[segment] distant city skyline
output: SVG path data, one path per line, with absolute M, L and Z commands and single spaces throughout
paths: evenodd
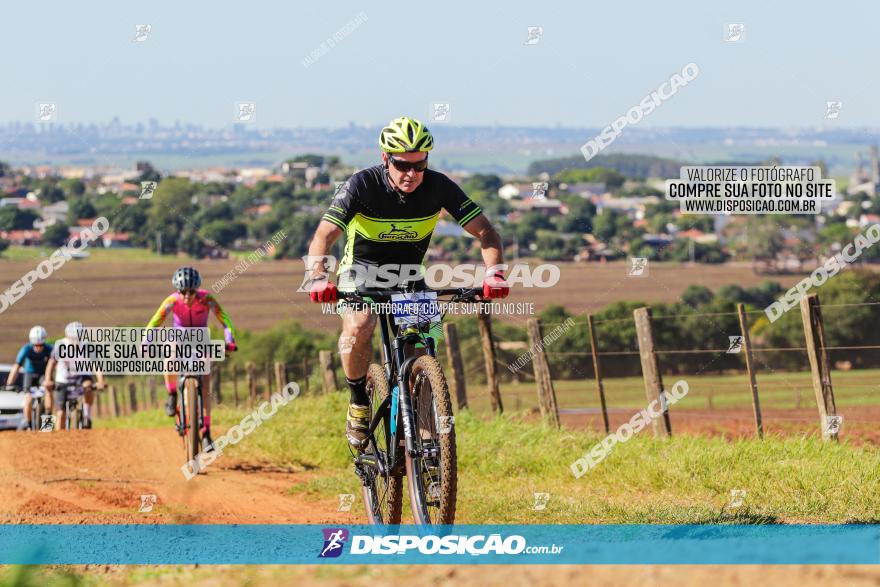
M 215 128 L 194 123 L 164 125 L 158 121 L 130 124 L 115 119 L 109 123 L 72 124 L 54 123 L 0 123 L 0 160 L 21 165 L 130 166 L 137 160 L 149 160 L 164 170 L 220 165 L 247 166 L 272 166 L 292 156 L 306 153 L 335 154 L 351 165 L 367 166 L 378 162 L 378 126 L 308 127 L 261 129 L 245 124 Z M 822 159 L 836 173 L 849 173 L 856 163 L 855 155 L 880 142 L 880 128 L 791 128 L 779 129 L 746 127 L 654 128 L 637 126 L 625 129 L 605 154 L 624 153 L 653 155 L 683 162 L 758 162 L 776 158 L 795 165 Z M 536 160 L 571 157 L 581 160 L 584 137 L 597 136 L 599 128 L 446 125 L 435 126 L 436 147 L 431 159 L 440 169 L 497 173 L 522 173 Z
M 731 7 L 689 0 L 672 5 L 655 4 L 558 5 L 517 1 L 498 6 L 452 0 L 441 4 L 369 5 L 348 1 L 326 5 L 217 2 L 203 6 L 162 0 L 145 4 L 96 3 L 87 12 L 79 5 L 53 1 L 5 6 L 0 45 L 6 58 L 0 105 L 0 123 L 36 121 L 40 104 L 53 104 L 57 123 L 103 123 L 117 116 L 124 123 L 196 124 L 210 129 L 232 126 L 243 112 L 251 118 L 238 124 L 256 129 L 341 128 L 350 124 L 375 127 L 404 112 L 434 125 L 603 128 L 637 104 L 688 63 L 699 64 L 700 75 L 636 125 L 640 129 L 717 127 L 802 128 L 879 128 L 880 114 L 874 104 L 879 85 L 870 64 L 880 4 L 843 0 L 830 5 L 813 0 L 794 5 L 764 0 L 748 0 Z M 444 120 L 429 120 L 438 103 Z

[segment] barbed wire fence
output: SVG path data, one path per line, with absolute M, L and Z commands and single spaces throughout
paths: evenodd
M 753 343 L 751 327 L 765 312 L 737 306 L 737 311 L 654 315 L 649 307 L 636 309 L 633 315 L 598 319 L 591 315 L 570 318 L 563 322 L 528 319 L 525 334 L 481 312 L 479 319 L 445 323 L 436 349 L 457 406 L 481 415 L 509 412 L 538 414 L 549 424 L 611 432 L 655 399 L 664 400 L 672 382 L 683 378 L 689 385 L 686 398 L 667 409 L 654 434 L 669 435 L 673 429 L 729 436 L 763 436 L 765 432 L 788 433 L 818 431 L 825 438 L 837 438 L 842 426 L 880 438 L 875 428 L 880 419 L 880 384 L 866 367 L 880 366 L 880 344 L 850 344 L 845 340 L 828 344 L 822 312 L 828 314 L 830 325 L 841 323 L 851 332 L 880 302 L 820 305 L 814 293 L 800 300 L 801 324 L 763 321 Z M 212 401 L 220 405 L 250 407 L 293 380 L 304 393 L 325 393 L 345 388 L 339 348 L 289 362 L 217 364 L 211 382 Z M 111 385 L 98 401 L 99 416 L 127 415 L 144 408 L 157 408 L 162 400 L 160 376 Z M 711 328 L 715 348 L 675 348 L 671 322 L 685 323 L 684 333 L 697 328 Z M 803 346 L 774 345 L 774 341 L 792 340 L 792 327 L 804 341 Z M 373 340 L 374 362 L 381 362 L 378 340 Z M 788 328 L 788 338 L 774 330 Z
M 738 307 L 736 312 L 700 312 L 654 316 L 648 307 L 641 310 L 643 324 L 639 326 L 639 309 L 630 317 L 595 319 L 592 315 L 562 322 L 533 320 L 540 335 L 524 341 L 522 337 L 493 335 L 494 359 L 482 356 L 483 362 L 493 360 L 505 377 L 500 386 L 504 404 L 517 412 L 525 408 L 542 414 L 545 420 L 609 431 L 628 420 L 654 398 L 664 397 L 672 382 L 683 378 L 689 385 L 688 398 L 668 411 L 682 430 L 723 434 L 727 436 L 764 435 L 766 430 L 783 433 L 817 430 L 824 438 L 837 438 L 844 418 L 849 427 L 873 428 L 880 419 L 877 398 L 878 387 L 870 373 L 859 368 L 880 365 L 880 344 L 827 344 L 822 310 L 832 315 L 832 321 L 856 308 L 873 309 L 878 303 L 820 305 L 816 295 L 802 299 L 800 335 L 804 337 L 803 346 L 772 345 L 764 341 L 781 338 L 768 335 L 778 326 L 763 320 L 757 345 L 751 341 L 750 323 L 765 312 Z M 663 333 L 665 322 L 696 319 L 714 325 L 726 346 L 679 348 L 668 345 Z M 459 340 L 459 353 L 470 358 L 465 369 L 468 406 L 474 411 L 487 413 L 491 389 L 474 357 L 480 346 L 475 338 Z M 545 336 L 559 328 L 590 333 L 585 344 L 563 344 Z M 831 370 L 838 372 L 839 381 L 832 387 Z

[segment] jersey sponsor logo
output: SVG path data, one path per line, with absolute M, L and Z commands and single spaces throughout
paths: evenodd
M 399 227 L 392 222 L 391 228 L 386 231 L 378 233 L 379 238 L 385 240 L 394 240 L 398 241 L 403 240 L 403 241 L 410 240 L 419 240 L 420 238 L 419 234 L 415 231 L 409 230 L 412 226 L 403 226 Z
M 419 218 L 373 218 L 357 213 L 349 225 L 350 231 L 349 241 L 353 240 L 356 236 L 373 242 L 409 242 L 420 241 L 430 237 L 436 225 L 439 216 L 439 212 L 430 216 Z

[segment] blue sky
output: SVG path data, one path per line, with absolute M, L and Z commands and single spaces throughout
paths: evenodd
M 639 126 L 822 126 L 826 99 L 843 101 L 838 126 L 880 126 L 875 65 L 880 4 L 873 2 L 787 2 L 781 1 L 642 3 L 625 1 L 580 3 L 518 2 L 355 3 L 203 2 L 176 1 L 63 3 L 52 1 L 5 6 L 0 29 L 0 50 L 4 56 L 3 90 L 0 94 L 0 122 L 33 121 L 35 101 L 56 102 L 61 122 L 104 122 L 116 114 L 124 121 L 192 122 L 215 127 L 231 125 L 236 101 L 256 102 L 258 127 L 378 125 L 402 113 L 426 118 L 431 102 L 449 102 L 453 124 L 606 126 L 688 62 L 698 63 L 702 74 L 643 121 Z M 368 19 L 308 68 L 301 61 L 361 11 Z M 744 23 L 743 42 L 724 43 L 725 23 Z M 526 45 L 527 26 L 543 26 L 544 36 L 536 45 Z M 145 43 L 132 42 L 136 23 L 153 25 Z

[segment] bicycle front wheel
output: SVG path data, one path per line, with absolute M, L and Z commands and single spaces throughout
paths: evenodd
M 78 403 L 70 406 L 69 405 L 67 423 L 67 430 L 73 430 L 82 429 L 82 410 L 81 405 Z
M 41 424 L 43 412 L 43 403 L 41 399 L 32 399 L 30 419 L 30 425 L 29 429 L 33 431 L 39 431 Z
M 402 472 L 393 467 L 383 473 L 372 469 L 366 471 L 366 478 L 362 490 L 366 511 L 369 523 L 376 525 L 399 524 L 401 520 L 403 487 Z M 383 368 L 377 364 L 371 364 L 368 371 L 366 385 L 371 401 L 371 417 L 390 393 L 387 379 Z M 390 437 L 389 410 L 374 433 L 374 440 L 366 451 L 366 455 L 370 456 L 378 463 L 386 463 L 388 456 L 388 445 Z M 404 449 L 399 447 L 398 453 Z
M 185 426 L 184 443 L 187 462 L 194 461 L 194 469 L 198 472 L 198 462 L 196 458 L 200 451 L 199 440 L 200 429 L 199 431 L 200 421 L 198 407 L 198 385 L 196 380 L 189 376 L 184 383 L 183 398 L 183 408 L 180 412 L 185 415 Z
M 454 523 L 456 507 L 457 481 L 456 444 L 453 415 L 448 386 L 440 365 L 436 358 L 427 355 L 418 358 L 414 363 L 409 382 L 409 386 L 413 409 L 416 455 L 406 455 L 406 472 L 408 477 L 411 505 L 416 525 L 450 525 Z

